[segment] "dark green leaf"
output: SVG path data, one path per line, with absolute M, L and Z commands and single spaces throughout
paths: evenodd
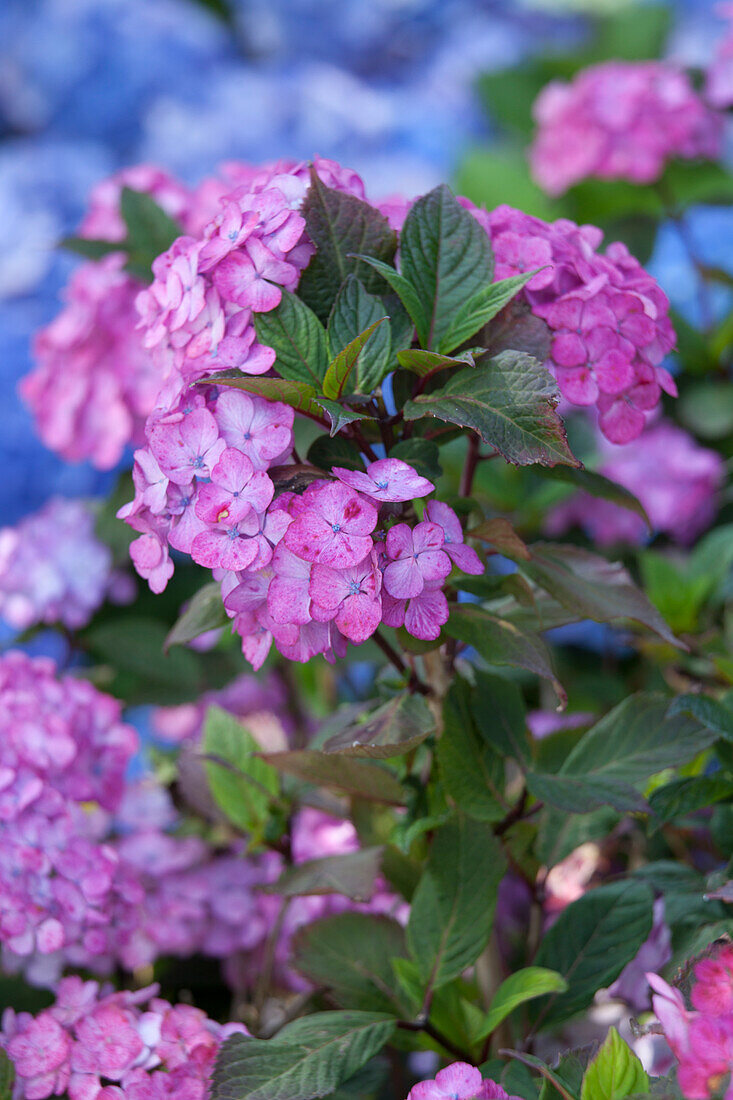
M 445 791 L 463 812 L 480 821 L 498 822 L 506 815 L 507 807 L 504 797 L 505 767 L 504 760 L 495 747 L 482 737 L 474 722 L 471 706 L 473 693 L 468 682 L 457 676 L 446 695 L 443 712 L 444 730 L 437 747 L 437 759 Z
M 98 261 L 113 252 L 125 251 L 125 242 L 113 242 L 102 240 L 91 239 L 75 236 L 68 236 L 61 239 L 58 243 L 59 247 L 93 261 Z
M 423 317 L 415 318 L 419 339 L 424 348 L 437 350 L 454 321 L 456 314 L 476 293 L 491 282 L 493 274 L 493 254 L 487 233 L 470 212 L 460 205 L 447 186 L 442 185 L 415 201 L 408 214 L 400 237 L 401 270 L 403 275 L 417 291 L 423 310 Z
M 350 274 L 340 289 L 329 318 L 328 335 L 332 356 L 340 353 L 360 334 L 389 312 L 381 299 L 368 293 L 359 279 Z M 358 392 L 369 393 L 376 389 L 390 369 L 392 344 L 391 324 L 378 327 L 358 356 L 355 388 Z
M 440 478 L 442 471 L 440 464 L 440 453 L 437 444 L 431 440 L 413 437 L 396 444 L 389 452 L 389 457 L 398 458 L 410 464 L 421 475 L 434 482 Z
M 329 433 L 331 438 L 335 437 L 343 427 L 355 422 L 367 419 L 374 419 L 366 414 L 354 411 L 340 404 L 339 402 L 316 396 L 315 402 L 325 414 L 330 426 Z
M 404 929 L 395 921 L 386 917 L 362 913 L 348 912 L 313 922 L 300 929 L 294 939 L 293 952 L 295 968 L 316 986 L 324 986 L 339 1006 L 372 1011 L 393 1011 L 399 1000 L 390 959 L 406 954 Z
M 506 351 L 474 368 L 465 369 L 453 375 L 442 389 L 418 396 L 406 404 L 404 414 L 407 421 L 429 416 L 474 429 L 485 442 L 495 447 L 508 461 L 518 465 L 537 463 L 544 465 L 566 464 L 576 466 L 580 464 L 569 449 L 562 420 L 555 411 L 560 392 L 550 373 L 533 358 L 523 353 Z
M 334 465 L 353 470 L 363 470 L 363 462 L 357 447 L 349 440 L 342 436 L 331 437 L 319 434 L 311 445 L 307 453 L 307 460 L 314 465 L 329 472 Z
M 477 959 L 487 944 L 492 928 L 498 887 L 506 866 L 503 854 L 490 826 L 459 814 L 435 831 L 426 868 L 413 897 L 407 931 L 407 941 L 411 956 L 418 966 L 426 990 L 437 988 L 457 977 Z
M 580 1100 L 619 1100 L 637 1094 L 643 1094 L 648 1091 L 649 1079 L 638 1057 L 620 1036 L 616 1028 L 612 1027 L 609 1032 L 598 1053 L 588 1067 L 583 1078 Z
M 537 1023 L 543 1026 L 554 1026 L 588 1006 L 599 989 L 611 985 L 635 955 L 651 931 L 653 895 L 648 886 L 634 881 L 623 881 L 596 887 L 566 907 L 543 938 L 535 960 L 536 964 L 553 968 L 565 978 L 569 987 L 566 993 L 550 995 L 543 1003 L 537 1015 Z
M 122 246 L 128 253 L 127 270 L 148 283 L 152 280 L 151 266 L 154 259 L 169 248 L 182 233 L 182 229 L 155 201 L 150 194 L 133 190 L 123 186 L 120 197 L 120 212 L 127 228 L 127 237 Z
M 677 160 L 667 166 L 659 186 L 673 204 L 684 207 L 689 205 L 701 203 L 718 204 L 729 204 L 733 199 L 733 176 L 724 165 L 713 161 L 693 161 Z
M 351 273 L 360 279 L 368 293 L 381 294 L 385 289 L 384 282 L 365 262 L 354 255 L 362 253 L 386 263 L 393 261 L 398 240 L 385 217 L 371 205 L 351 195 L 325 187 L 315 170 L 311 168 L 311 184 L 300 211 L 306 222 L 307 234 L 318 250 L 301 277 L 298 290 L 299 295 L 326 324 L 334 302 L 344 281 Z
M 350 388 L 355 391 L 358 387 L 358 379 L 351 377 L 359 362 L 362 352 L 366 351 L 371 338 L 387 318 L 383 316 L 370 324 L 368 328 L 357 336 L 342 350 L 338 354 L 328 368 L 323 383 L 323 392 L 328 398 L 337 399 L 341 397 L 350 381 L 354 383 Z M 389 334 L 389 327 L 385 325 L 381 330 Z
M 438 350 L 442 353 L 447 354 L 474 335 L 498 314 L 519 292 L 540 269 L 494 282 L 482 288 L 467 302 L 460 309 L 440 342 Z
M 629 784 L 613 778 L 580 777 L 571 775 L 528 772 L 526 777 L 527 787 L 535 798 L 567 813 L 582 814 L 607 805 L 621 812 L 648 811 L 646 800 Z
M 577 1096 L 562 1077 L 537 1057 L 528 1053 L 503 1049 L 499 1053 L 516 1059 L 525 1065 L 539 1072 L 546 1082 L 550 1083 L 565 1100 L 577 1100 Z
M 361 720 L 350 724 L 323 744 L 323 751 L 327 753 L 339 753 L 346 756 L 355 756 L 385 759 L 406 754 L 435 732 L 435 718 L 428 704 L 423 696 L 407 693 L 403 693 L 383 704 L 373 711 L 363 715 Z
M 14 1067 L 5 1050 L 0 1050 L 0 1100 L 12 1100 L 15 1075 Z
M 276 356 L 275 368 L 284 379 L 304 383 L 319 391 L 329 364 L 326 331 L 315 313 L 294 294 L 283 289 L 281 303 L 274 310 L 254 314 L 253 319 L 258 338 L 261 343 L 274 349 Z
M 478 526 L 472 529 L 468 533 L 470 537 L 479 539 L 488 543 L 493 546 L 502 554 L 514 560 L 529 560 L 530 552 L 525 544 L 508 521 L 501 516 L 484 521 Z M 558 469 L 569 469 L 566 467 L 558 467 Z
M 353 1012 L 318 1013 L 301 1018 L 283 1028 L 275 1039 L 261 1040 L 234 1035 L 223 1043 L 217 1056 L 211 1088 L 211 1100 L 311 1100 L 328 1095 L 343 1081 L 350 1077 L 388 1041 L 396 1025 L 395 1019 L 383 1013 Z
M 393 772 L 378 764 L 356 759 L 346 758 L 340 754 L 327 754 L 314 750 L 294 750 L 267 754 L 264 758 L 275 768 L 309 783 L 332 788 L 372 801 L 400 804 L 405 800 L 403 789 Z
M 711 806 L 715 803 L 733 797 L 733 782 L 720 776 L 696 776 L 677 779 L 655 790 L 649 799 L 649 803 L 652 813 L 662 823 Z
M 308 383 L 269 377 L 257 376 L 218 374 L 205 379 L 206 385 L 214 382 L 218 385 L 242 390 L 260 396 L 269 401 L 279 401 L 312 418 L 320 421 L 324 420 L 323 411 L 316 402 L 317 390 Z
M 84 646 L 91 656 L 114 674 L 114 681 L 106 685 L 108 690 L 116 691 L 118 683 L 126 687 L 125 695 L 134 694 L 136 701 L 155 703 L 161 705 L 179 703 L 194 697 L 202 689 L 197 658 L 193 651 L 183 648 L 176 648 L 167 654 L 163 652 L 167 634 L 166 626 L 157 620 L 133 615 L 124 615 L 92 626 L 83 633 Z
M 222 599 L 220 583 L 213 582 L 203 586 L 192 598 L 184 611 L 166 637 L 164 648 L 165 653 L 173 645 L 183 645 L 209 631 L 227 626 L 230 621 L 225 611 Z
M 430 376 L 441 370 L 453 368 L 465 368 L 467 364 L 474 367 L 473 358 L 465 354 L 458 357 L 453 357 L 437 352 L 410 348 L 397 353 L 397 360 L 402 368 L 408 370 L 422 378 Z
M 621 619 L 628 619 L 642 624 L 670 643 L 684 649 L 684 645 L 675 638 L 663 618 L 641 590 L 635 586 L 622 564 L 608 562 L 605 558 L 572 545 L 537 543 L 531 547 L 531 561 L 519 563 L 521 570 L 564 606 L 583 616 L 599 622 L 611 622 Z
M 486 742 L 496 748 L 502 755 L 510 757 L 521 763 L 526 763 L 532 755 L 527 731 L 525 709 L 521 692 L 516 684 L 505 678 L 478 670 L 475 674 L 475 689 L 472 694 L 472 712 L 478 728 Z
M 356 254 L 354 258 L 364 262 L 383 278 L 393 290 L 404 307 L 418 332 L 422 330 L 427 323 L 426 309 L 417 292 L 409 280 L 399 273 L 389 264 L 364 254 Z M 396 343 L 393 337 L 393 345 Z
M 550 681 L 561 700 L 566 698 L 563 688 L 556 679 L 547 647 L 539 636 L 524 632 L 515 625 L 475 605 L 460 604 L 452 610 L 450 618 L 443 628 L 447 635 L 458 639 L 474 649 L 491 665 L 521 667 Z
M 671 704 L 669 710 L 669 715 L 685 714 L 693 717 L 718 736 L 728 741 L 733 741 L 733 711 L 723 703 L 709 696 L 698 694 L 685 694 L 675 698 Z
M 548 478 L 568 483 L 592 496 L 604 499 L 636 513 L 650 527 L 650 521 L 642 504 L 631 492 L 621 485 L 598 473 L 587 469 L 559 465 L 551 468 L 540 468 L 537 472 Z
M 329 856 L 308 860 L 286 869 L 277 881 L 261 888 L 261 892 L 281 895 L 287 897 L 336 894 L 345 896 L 356 902 L 368 902 L 372 897 L 376 877 L 380 869 L 382 848 L 371 847 L 344 854 Z
M 216 706 L 210 706 L 207 712 L 203 730 L 202 751 L 204 755 L 206 772 L 212 796 L 218 806 L 230 821 L 242 830 L 261 839 L 272 801 L 278 796 L 279 779 L 276 771 L 259 757 L 260 747 L 246 727 L 233 715 Z

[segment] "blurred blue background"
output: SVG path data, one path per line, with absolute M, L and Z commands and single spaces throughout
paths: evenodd
M 479 73 L 513 64 L 530 54 L 579 42 L 588 26 L 576 0 L 362 0 L 2 0 L 0 7 L 0 385 L 2 392 L 0 522 L 8 524 L 40 506 L 53 493 L 75 495 L 102 492 L 113 478 L 83 466 L 67 466 L 44 449 L 15 393 L 16 382 L 30 367 L 29 338 L 57 312 L 59 292 L 75 260 L 54 250 L 54 242 L 77 226 L 93 182 L 122 166 L 140 161 L 159 163 L 193 183 L 225 159 L 256 161 L 321 153 L 358 169 L 373 197 L 422 191 L 451 176 L 464 151 L 474 142 L 491 140 L 491 125 L 474 90 Z M 671 53 L 693 63 L 709 57 L 716 32 L 712 1 L 689 0 L 676 6 Z M 587 2 L 598 9 L 621 6 L 612 0 Z M 672 245 L 667 262 L 672 272 L 680 262 Z

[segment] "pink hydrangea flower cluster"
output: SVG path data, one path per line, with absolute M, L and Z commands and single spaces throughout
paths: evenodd
M 551 224 L 502 205 L 480 219 L 486 221 L 496 256 L 496 278 L 503 278 L 544 266 L 529 282 L 520 295 L 550 328 L 552 340 L 547 365 L 554 372 L 563 396 L 574 406 L 597 406 L 600 431 L 615 444 L 627 443 L 640 435 L 646 423 L 646 414 L 658 405 L 662 391 L 676 395 L 675 383 L 661 363 L 676 341 L 669 317 L 669 301 L 660 287 L 621 243 L 611 243 L 604 253 L 599 252 L 603 232 L 592 226 L 579 226 L 563 218 Z
M 219 1024 L 191 1005 L 174 1005 L 155 996 L 159 987 L 154 985 L 140 990 L 115 992 L 72 975 L 59 981 L 54 1004 L 35 1016 L 8 1008 L 3 1015 L 0 1046 L 5 1050 L 15 1070 L 14 1100 L 45 1100 L 49 1097 L 67 1095 L 72 1100 L 158 1100 L 182 1096 L 189 1100 L 205 1100 L 216 1055 L 221 1042 L 233 1033 L 249 1034 L 239 1023 Z
M 602 460 L 598 468 L 600 473 L 632 492 L 644 506 L 654 532 L 664 533 L 677 542 L 688 545 L 713 522 L 717 508 L 717 497 L 724 479 L 724 461 L 717 451 L 701 447 L 685 430 L 662 421 L 646 430 L 639 439 L 622 450 L 599 440 Z M 579 492 L 553 509 L 547 516 L 545 527 L 547 533 L 556 537 L 575 525 L 582 527 L 595 543 L 605 546 L 620 542 L 643 544 L 649 536 L 647 526 L 638 515 L 609 501 Z
M 671 1050 L 678 1060 L 677 1077 L 682 1094 L 689 1100 L 709 1100 L 722 1094 L 726 1100 L 733 1098 L 733 945 L 711 946 L 709 957 L 700 959 L 693 967 L 693 983 L 690 996 L 692 1008 L 688 1011 L 681 992 L 653 973 L 648 973 L 647 978 L 653 991 L 652 1004 Z
M 12 651 L 0 657 L 0 817 L 0 941 L 11 955 L 25 957 L 65 950 L 85 957 L 109 953 L 115 935 L 108 923 L 109 913 L 118 896 L 134 897 L 137 887 L 122 867 L 115 851 L 97 839 L 98 817 L 88 803 L 113 812 L 123 794 L 125 770 L 138 745 L 137 732 L 121 721 L 118 701 L 96 691 L 88 682 L 68 677 L 57 680 L 53 663 Z
M 585 178 L 624 179 L 644 185 L 659 178 L 667 162 L 674 158 L 718 158 L 722 145 L 722 118 L 697 95 L 685 71 L 666 61 L 631 62 L 611 61 L 584 68 L 570 83 L 552 81 L 541 92 L 532 109 L 538 129 L 529 155 L 534 178 L 549 194 L 558 195 Z
M 44 444 L 70 462 L 88 461 L 102 470 L 116 466 L 128 444 L 139 445 L 144 439 L 144 423 L 153 409 L 161 384 L 160 371 L 136 327 L 138 320 L 135 302 L 144 284 L 124 270 L 125 254 L 119 251 L 78 267 L 65 290 L 66 304 L 57 317 L 37 334 L 34 342 L 35 368 L 20 382 L 20 392 L 35 416 L 37 428 Z M 81 237 L 121 243 L 127 231 L 120 213 L 120 197 L 123 186 L 150 194 L 166 212 L 188 231 L 196 231 L 215 213 L 221 193 L 229 190 L 246 170 L 235 165 L 222 168 L 223 178 L 207 180 L 198 188 L 191 191 L 162 170 L 148 164 L 130 167 L 101 182 L 91 193 L 89 210 L 78 231 Z
M 132 578 L 112 571 L 112 553 L 95 537 L 93 513 L 83 501 L 52 498 L 37 512 L 23 519 L 17 526 L 0 529 L 0 618 L 19 631 L 39 623 L 60 623 L 72 630 L 85 625 L 107 596 L 123 603 L 134 589 Z
M 497 1083 L 488 1079 L 483 1079 L 480 1070 L 466 1063 L 456 1062 L 438 1072 L 434 1079 L 425 1080 L 413 1086 L 408 1095 L 407 1100 L 520 1100 L 510 1095 Z
M 713 60 L 706 73 L 705 94 L 706 98 L 714 107 L 725 109 L 733 105 L 733 3 L 728 2 L 717 5 L 716 9 L 720 16 L 728 20 L 728 25 L 720 40 Z

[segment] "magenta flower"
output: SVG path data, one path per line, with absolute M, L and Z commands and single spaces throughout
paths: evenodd
M 180 485 L 187 485 L 194 477 L 207 478 L 211 476 L 211 470 L 218 460 L 225 447 L 225 441 L 220 438 L 216 421 L 206 408 L 196 408 L 177 423 L 164 423 L 160 420 L 153 429 L 150 438 L 151 448 L 162 469 L 172 481 Z
M 691 994 L 691 1000 L 694 1008 L 708 1015 L 719 1016 L 733 1012 L 733 946 L 725 945 L 720 949 L 718 954 L 710 958 L 702 958 L 694 967 L 695 982 Z
M 225 299 L 256 312 L 273 310 L 281 301 L 281 286 L 293 285 L 297 277 L 297 269 L 291 264 L 277 257 L 256 237 L 248 237 L 241 249 L 226 256 L 213 271 L 213 281 Z
M 466 1063 L 456 1062 L 437 1073 L 434 1080 L 423 1081 L 412 1087 L 406 1100 L 519 1100 L 515 1097 L 510 1097 L 501 1086 L 490 1080 L 483 1081 L 480 1070 Z
M 267 595 L 267 602 L 270 613 L 276 622 L 303 625 L 311 620 L 310 608 L 311 604 L 310 585 L 313 564 L 290 551 L 282 541 L 275 550 L 272 561 L 273 576 Z
M 319 563 L 313 566 L 310 584 L 310 593 L 313 603 L 311 611 L 313 618 L 323 621 L 334 620 L 341 633 L 357 645 L 362 643 L 375 632 L 381 619 L 382 609 L 380 594 L 382 579 L 377 563 L 376 554 L 374 550 L 359 564 L 340 570 Z
M 443 531 L 444 542 L 442 548 L 456 567 L 465 573 L 477 575 L 484 572 L 484 566 L 475 550 L 464 543 L 463 538 L 463 529 L 456 513 L 445 503 L 438 501 L 430 501 L 425 508 L 425 516 L 427 520 L 440 526 Z
M 443 548 L 445 540 L 443 528 L 436 523 L 422 521 L 412 529 L 405 523 L 396 524 L 387 532 L 386 553 L 390 561 L 384 570 L 384 583 L 386 591 L 394 598 L 407 599 L 419 595 L 428 582 L 442 582 L 451 571 L 451 561 Z
M 265 469 L 274 461 L 287 455 L 292 447 L 292 431 L 294 412 L 292 408 L 277 402 L 269 402 L 234 389 L 225 389 L 217 398 L 215 414 L 219 429 L 228 447 L 235 447 L 249 458 L 256 470 Z
M 77 1074 L 89 1074 L 119 1081 L 127 1070 L 131 1069 L 145 1049 L 130 1013 L 113 1003 L 98 1007 L 78 1023 L 76 1029 L 76 1042 L 71 1058 L 72 1082 Z
M 195 508 L 197 517 L 209 523 L 219 523 L 226 519 L 237 521 L 242 519 L 251 512 L 263 513 L 271 502 L 274 491 L 273 483 L 263 470 L 255 471 L 252 463 L 246 455 L 234 448 L 226 447 L 211 472 L 211 481 L 200 487 Z
M 402 502 L 422 497 L 433 491 L 435 487 L 432 482 L 421 476 L 407 463 L 399 459 L 385 458 L 371 463 L 367 468 L 367 472 L 355 471 L 335 466 L 332 471 L 343 483 L 377 501 L 384 502 Z
M 152 591 L 157 594 L 163 591 L 174 571 L 174 566 L 170 558 L 167 545 L 153 534 L 144 534 L 130 544 L 130 557 L 139 575 L 148 582 Z
M 6 1045 L 6 1051 L 23 1083 L 25 1100 L 41 1100 L 64 1091 L 69 1078 L 68 1060 L 71 1047 L 69 1036 L 49 1012 L 43 1012 L 35 1019 L 30 1021 L 24 1029 L 11 1037 Z
M 259 525 L 256 517 L 250 509 L 240 518 L 241 513 L 237 510 L 230 514 L 224 508 L 215 526 L 196 535 L 191 546 L 191 555 L 194 561 L 213 569 L 218 568 L 234 571 L 245 570 L 260 553 L 260 545 L 258 541 Z
M 305 506 L 286 531 L 283 541 L 288 548 L 305 560 L 342 569 L 361 561 L 370 553 L 373 544 L 370 536 L 376 525 L 378 516 L 376 509 L 360 495 L 339 482 L 328 482 L 309 486 L 302 498 Z
M 397 628 L 403 626 L 410 634 L 423 640 L 435 640 L 439 637 L 441 628 L 449 619 L 449 608 L 447 600 L 440 587 L 442 581 L 435 581 L 426 584 L 422 592 L 418 595 L 407 600 L 394 598 L 384 590 L 382 595 L 383 611 L 383 620 L 386 625 Z

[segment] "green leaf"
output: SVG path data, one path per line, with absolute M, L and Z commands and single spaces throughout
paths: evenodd
M 712 161 L 695 160 L 691 161 L 677 160 L 668 165 L 659 183 L 659 187 L 674 205 L 684 207 L 695 204 L 730 204 L 733 200 L 733 176 L 722 164 Z
M 296 1020 L 282 1029 L 273 1040 L 252 1039 L 241 1035 L 233 1035 L 223 1043 L 217 1056 L 211 1088 L 211 1100 L 310 1100 L 326 1096 L 363 1066 L 389 1039 L 397 1025 L 395 1019 L 385 1014 L 353 1011 L 316 1013 Z
M 405 692 L 383 704 L 373 711 L 365 713 L 359 721 L 350 724 L 326 741 L 322 748 L 325 753 L 338 753 L 345 756 L 369 757 L 375 759 L 385 759 L 406 754 L 416 747 L 435 731 L 436 727 L 434 715 L 424 697 Z
M 471 708 L 472 696 L 470 685 L 462 677 L 456 677 L 445 698 L 443 712 L 444 729 L 438 745 L 436 754 L 441 776 L 446 792 L 463 812 L 480 821 L 497 822 L 505 816 L 508 808 L 504 799 L 505 771 L 504 759 L 495 748 L 482 737 L 474 722 Z
M 525 150 L 521 147 L 493 142 L 490 149 L 476 147 L 469 149 L 457 171 L 456 190 L 478 205 L 491 210 L 505 202 L 533 216 L 550 222 L 561 215 L 562 209 L 559 203 L 546 195 L 530 176 Z M 512 82 L 505 70 L 482 76 L 481 82 L 494 80 L 498 89 L 506 93 L 507 104 L 519 106 L 524 130 L 529 140 L 532 125 L 528 107 L 518 104 Z M 531 92 L 532 100 L 540 88 L 542 83 L 533 85 Z
M 322 422 L 324 420 L 323 411 L 316 401 L 318 394 L 313 386 L 304 382 L 259 376 L 216 374 L 203 380 L 207 385 L 214 382 L 218 385 L 243 390 L 257 395 L 269 401 L 279 401 L 292 407 L 297 411 Z
M 280 304 L 274 310 L 253 314 L 253 320 L 259 341 L 276 351 L 275 368 L 284 379 L 304 383 L 320 390 L 328 365 L 328 353 L 326 331 L 315 313 L 293 293 L 283 290 Z
M 674 780 L 655 790 L 649 798 L 650 809 L 661 824 L 711 806 L 716 803 L 733 797 L 733 784 L 730 780 L 715 775 L 709 777 L 703 776 L 687 777 Z
M 524 1052 L 502 1049 L 499 1053 L 518 1060 L 521 1063 L 539 1072 L 546 1082 L 550 1083 L 565 1100 L 578 1100 L 576 1095 L 565 1080 L 554 1070 L 536 1056 Z
M 551 468 L 543 467 L 537 471 L 541 476 L 554 480 L 565 482 L 594 497 L 605 499 L 638 515 L 651 528 L 650 521 L 642 504 L 629 490 L 601 474 L 587 469 L 559 465 Z
M 256 839 L 261 839 L 272 802 L 278 796 L 279 784 L 278 773 L 259 757 L 260 747 L 246 727 L 233 715 L 216 706 L 210 706 L 207 712 L 203 730 L 202 749 L 205 759 L 205 767 L 211 793 L 217 805 L 233 824 Z
M 426 310 L 416 290 L 407 278 L 397 272 L 395 268 L 389 264 L 362 253 L 356 253 L 354 258 L 366 264 L 385 280 L 395 293 L 404 307 L 418 332 L 426 326 L 427 320 Z
M 164 645 L 164 653 L 173 645 L 183 645 L 209 631 L 227 626 L 230 622 L 223 605 L 220 583 L 214 582 L 205 585 L 195 593 L 185 610 L 168 633 Z
M 447 186 L 442 185 L 415 201 L 407 215 L 400 238 L 401 273 L 416 290 L 423 309 L 419 324 L 415 317 L 420 342 L 425 349 L 438 350 L 457 313 L 472 296 L 491 282 L 493 274 L 493 253 L 488 235 L 478 222 L 456 199 Z
M 389 312 L 381 299 L 368 293 L 359 279 L 350 274 L 338 292 L 328 323 L 328 336 L 332 356 L 340 353 L 360 334 Z M 355 388 L 358 392 L 369 393 L 376 389 L 390 369 L 392 345 L 391 328 L 389 324 L 375 330 L 372 337 L 359 353 L 356 366 L 357 371 Z
M 394 1011 L 400 1001 L 391 964 L 392 958 L 404 956 L 406 951 L 404 929 L 394 920 L 387 917 L 364 913 L 348 912 L 315 921 L 304 926 L 296 934 L 293 945 L 293 966 L 315 986 L 323 986 L 339 1006 L 370 1011 Z
M 645 804 L 636 789 L 655 773 L 690 760 L 715 740 L 716 734 L 695 720 L 679 714 L 670 716 L 668 700 L 660 694 L 633 694 L 614 708 L 586 732 L 568 756 L 558 774 L 528 776 L 528 785 L 535 796 L 569 812 L 584 812 L 607 803 L 620 810 L 645 809 Z
M 620 1036 L 616 1028 L 612 1027 L 598 1053 L 586 1070 L 582 1083 L 580 1100 L 620 1100 L 631 1095 L 647 1093 L 649 1086 L 649 1080 L 640 1060 Z
M 402 368 L 410 371 L 423 379 L 430 376 L 441 370 L 453 368 L 465 368 L 467 364 L 474 366 L 472 357 L 466 353 L 460 357 L 453 357 L 437 352 L 410 348 L 397 353 L 397 360 Z
M 342 754 L 328 754 L 315 750 L 293 750 L 267 754 L 264 758 L 275 768 L 302 780 L 320 786 L 330 787 L 367 800 L 400 805 L 405 801 L 405 794 L 394 773 L 379 764 L 356 759 L 345 758 Z
M 644 586 L 650 599 L 673 630 L 696 633 L 701 612 L 715 586 L 715 578 L 712 573 L 695 572 L 691 567 L 691 561 L 682 565 L 661 553 L 645 549 L 639 559 Z
M 342 436 L 331 437 L 323 435 L 318 435 L 307 452 L 307 458 L 308 462 L 326 471 L 330 471 L 334 465 L 353 470 L 363 471 L 363 462 L 358 449 L 354 443 Z
M 572 545 L 537 543 L 531 547 L 531 561 L 519 563 L 521 571 L 563 605 L 581 617 L 586 617 L 598 622 L 611 622 L 621 619 L 628 619 L 642 624 L 668 642 L 682 649 L 686 648 L 672 633 L 666 622 L 640 589 L 636 587 L 622 564 L 609 562 L 601 556 Z
M 326 324 L 341 286 L 350 274 L 356 275 L 369 293 L 380 294 L 386 289 L 383 281 L 358 254 L 364 254 L 388 264 L 394 259 L 398 239 L 385 217 L 371 205 L 351 195 L 326 187 L 311 167 L 311 184 L 300 211 L 306 222 L 306 232 L 318 250 L 299 280 L 298 294 Z
M 61 239 L 58 243 L 59 247 L 93 261 L 99 261 L 111 253 L 125 250 L 125 242 L 113 242 L 74 236 L 68 236 Z
M 124 615 L 91 626 L 83 632 L 83 642 L 86 651 L 105 668 L 109 668 L 112 681 L 105 681 L 106 689 L 127 698 L 134 694 L 136 702 L 148 702 L 160 705 L 175 704 L 194 698 L 202 688 L 197 656 L 189 649 L 177 648 L 164 655 L 167 632 L 165 625 L 157 620 L 136 615 Z
M 527 730 L 525 708 L 521 692 L 517 685 L 504 677 L 477 670 L 475 674 L 475 689 L 472 694 L 472 712 L 478 728 L 487 743 L 492 745 L 503 755 L 514 759 L 521 764 L 529 761 L 531 750 Z
M 500 280 L 482 288 L 464 305 L 459 310 L 439 344 L 438 350 L 443 354 L 447 354 L 474 335 L 498 314 L 516 295 L 541 268 L 529 272 Z
M 472 1037 L 472 1041 L 478 1043 L 486 1039 L 513 1010 L 521 1004 L 544 994 L 561 993 L 567 991 L 567 984 L 564 978 L 555 971 L 543 967 L 529 966 L 514 973 L 502 982 L 493 997 L 488 1011 L 483 1018 L 479 1029 Z
M 182 229 L 155 201 L 150 194 L 133 190 L 123 186 L 120 197 L 120 212 L 127 228 L 127 238 L 120 247 L 128 253 L 127 270 L 144 281 L 152 282 L 151 266 L 154 259 L 169 248 L 177 238 L 182 235 Z
M 0 1100 L 12 1100 L 13 1094 L 13 1087 L 15 1079 L 15 1072 L 13 1064 L 10 1059 L 5 1050 L 0 1050 Z
M 347 425 L 362 420 L 374 418 L 362 412 L 356 412 L 335 401 L 316 396 L 315 402 L 325 414 L 330 424 L 330 435 L 332 439 Z
M 346 389 L 352 374 L 359 362 L 362 352 L 366 350 L 371 338 L 384 321 L 389 319 L 385 316 L 381 316 L 343 348 L 329 366 L 323 381 L 323 392 L 328 398 L 335 399 L 340 398 Z M 383 331 L 389 334 L 389 327 L 385 326 Z M 357 382 L 353 389 L 359 387 Z
M 537 1013 L 537 1025 L 555 1026 L 590 1005 L 598 989 L 610 986 L 636 954 L 651 931 L 653 896 L 649 886 L 633 881 L 622 881 L 597 887 L 566 907 L 543 938 L 535 960 L 536 964 L 553 968 L 563 976 L 568 984 L 567 992 L 550 994 Z
M 427 864 L 413 897 L 407 929 L 407 941 L 411 956 L 418 965 L 426 990 L 437 988 L 457 977 L 479 957 L 491 934 L 498 887 L 506 867 L 504 856 L 490 826 L 458 814 L 435 831 Z
M 548 649 L 540 637 L 523 631 L 514 624 L 474 605 L 458 604 L 451 612 L 450 618 L 443 628 L 447 635 L 458 639 L 474 649 L 491 665 L 520 667 L 547 679 L 553 686 L 561 701 L 566 700 L 564 690 L 556 679 Z
M 277 881 L 261 887 L 259 891 L 288 897 L 335 894 L 345 896 L 356 902 L 369 902 L 374 891 L 375 880 L 380 868 L 383 848 L 378 847 L 367 847 L 349 853 L 308 860 L 286 869 Z
M 538 463 L 545 465 L 565 464 L 575 466 L 580 465 L 569 449 L 562 420 L 555 411 L 559 398 L 559 391 L 550 373 L 530 356 L 519 352 L 505 351 L 473 368 L 465 369 L 453 375 L 442 389 L 418 396 L 405 404 L 404 414 L 407 421 L 429 416 L 475 430 L 485 442 L 495 447 L 507 461 L 519 465 Z
M 675 698 L 669 709 L 669 715 L 686 714 L 692 716 L 718 736 L 728 741 L 733 741 L 733 711 L 723 703 L 709 696 L 698 694 L 685 694 Z
M 695 385 L 681 396 L 679 407 L 679 414 L 683 424 L 703 440 L 722 440 L 733 431 L 733 393 L 727 382 L 706 382 Z

